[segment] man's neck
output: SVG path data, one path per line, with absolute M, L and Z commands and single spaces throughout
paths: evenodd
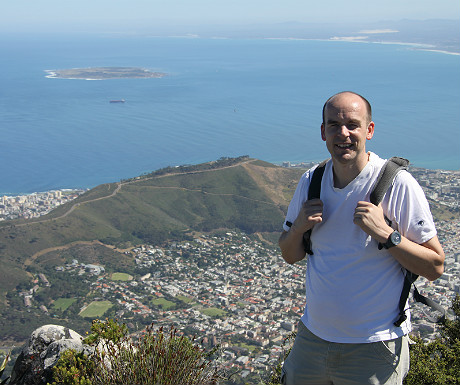
M 358 162 L 342 163 L 333 161 L 333 173 L 334 187 L 340 189 L 344 188 L 358 176 L 367 164 L 369 160 L 370 154 L 366 152 L 366 156 L 364 157 Z

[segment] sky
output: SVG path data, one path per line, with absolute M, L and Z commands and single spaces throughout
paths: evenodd
M 317 1 L 295 0 L 112 0 L 0 0 L 0 30 L 9 32 L 28 31 L 61 32 L 66 31 L 87 31 L 119 28 L 120 30 L 163 26 L 169 28 L 184 25 L 216 26 L 223 25 L 262 24 L 292 22 L 317 22 L 322 23 L 331 22 L 335 23 L 344 22 L 371 22 L 385 20 L 415 19 L 420 20 L 437 18 L 442 19 L 460 19 L 460 0 L 454 0 L 339 0 Z

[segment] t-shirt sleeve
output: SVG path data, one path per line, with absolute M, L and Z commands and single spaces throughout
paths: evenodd
M 285 220 L 283 224 L 283 228 L 285 231 L 289 231 L 290 226 L 287 225 L 287 222 L 293 223 L 299 214 L 300 210 L 304 203 L 307 199 L 308 195 L 308 190 L 310 182 L 311 175 L 314 169 L 311 169 L 304 173 L 300 179 L 297 186 L 292 199 L 289 205 L 287 213 Z
M 401 171 L 396 177 L 392 188 L 386 196 L 382 205 L 387 204 L 387 208 L 390 220 L 397 225 L 397 229 L 403 236 L 416 243 L 420 244 L 428 241 L 436 235 L 436 230 L 434 222 L 428 202 L 422 188 L 411 174 L 406 171 Z

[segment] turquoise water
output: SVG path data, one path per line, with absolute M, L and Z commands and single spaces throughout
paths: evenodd
M 271 162 L 320 160 L 328 156 L 319 134 L 322 104 L 331 94 L 343 90 L 354 90 L 366 96 L 374 106 L 375 136 L 368 144 L 369 149 L 384 157 L 395 155 L 407 157 L 416 166 L 431 168 L 460 169 L 458 113 L 460 109 L 460 56 L 412 50 L 406 46 L 299 40 L 254 40 L 124 37 L 38 37 L 31 39 L 6 36 L 0 38 L 0 111 L 1 163 L 0 194 L 13 194 L 62 188 L 89 187 L 134 176 L 170 165 L 190 164 L 214 160 L 223 156 L 248 155 Z M 57 79 L 46 78 L 45 70 L 97 66 L 135 66 L 168 73 L 167 77 L 159 79 L 119 79 L 99 81 Z M 125 104 L 109 104 L 110 99 L 126 99 Z

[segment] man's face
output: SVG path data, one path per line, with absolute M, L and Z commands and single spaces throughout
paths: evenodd
M 338 95 L 327 104 L 324 115 L 324 122 L 321 126 L 321 135 L 333 160 L 343 164 L 354 162 L 358 165 L 367 163 L 367 155 L 365 145 L 366 141 L 372 138 L 374 131 L 374 123 L 369 121 L 365 103 L 359 96 L 346 93 Z

